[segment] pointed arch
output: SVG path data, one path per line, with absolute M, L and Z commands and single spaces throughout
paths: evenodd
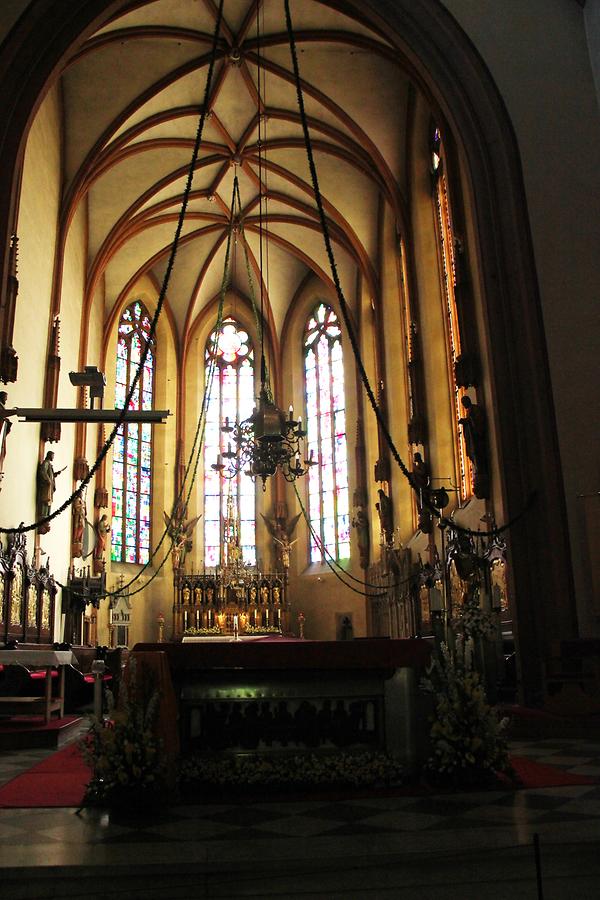
M 346 428 L 346 409 L 343 354 L 340 324 L 334 311 L 327 303 L 319 302 L 312 310 L 306 321 L 303 335 L 304 379 L 308 452 L 319 464 L 310 468 L 308 480 L 308 509 L 311 526 L 310 563 L 326 562 L 326 558 L 345 559 L 350 558 L 350 536 L 348 462 Z
M 148 562 L 150 550 L 152 483 L 152 426 L 148 424 L 130 424 L 122 426 L 114 441 L 112 465 L 112 520 L 111 561 L 141 564 Z M 123 310 L 118 327 L 115 384 L 115 408 L 122 408 L 140 360 L 144 345 L 150 338 L 150 316 L 141 301 L 136 300 Z M 153 337 L 139 381 L 129 406 L 134 410 L 150 410 L 153 405 L 156 343 Z

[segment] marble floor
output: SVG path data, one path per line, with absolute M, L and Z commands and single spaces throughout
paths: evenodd
M 574 898 L 584 900 L 600 897 L 600 783 L 516 791 L 503 790 L 424 796 L 376 797 L 363 794 L 335 800 L 314 799 L 272 802 L 216 803 L 175 805 L 156 817 L 114 814 L 94 809 L 0 809 L 0 880 L 12 900 L 58 897 L 189 898 L 380 898 L 466 900 L 484 898 Z M 600 777 L 600 742 L 571 739 L 512 742 L 511 752 L 557 766 L 569 772 Z M 0 784 L 47 756 L 48 750 L 0 754 Z M 535 834 L 539 835 L 541 884 L 538 879 L 533 843 Z

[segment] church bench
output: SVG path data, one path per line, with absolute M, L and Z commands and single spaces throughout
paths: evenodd
M 0 663 L 4 667 L 2 684 L 3 692 L 0 698 L 0 715 L 13 716 L 18 714 L 42 715 L 47 724 L 53 712 L 58 712 L 60 718 L 64 713 L 65 683 L 65 669 L 77 660 L 71 650 L 56 650 L 52 647 L 41 645 L 22 645 L 17 648 L 5 649 L 0 650 Z M 43 670 L 43 695 L 32 696 L 30 691 L 22 690 L 15 694 L 6 689 L 21 680 L 21 686 L 29 687 L 42 682 L 36 674 Z M 53 680 L 58 676 L 58 694 L 53 692 Z

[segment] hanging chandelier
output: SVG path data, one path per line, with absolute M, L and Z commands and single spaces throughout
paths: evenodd
M 220 453 L 211 468 L 226 478 L 233 478 L 242 473 L 254 479 L 260 478 L 265 491 L 267 479 L 279 471 L 288 482 L 305 475 L 311 467 L 317 464 L 313 451 L 306 457 L 304 449 L 304 439 L 308 433 L 303 429 L 301 417 L 295 418 L 291 404 L 287 416 L 274 402 L 267 372 L 264 348 L 264 313 L 263 242 L 268 241 L 263 220 L 263 203 L 268 195 L 263 177 L 265 136 L 261 129 L 265 128 L 266 117 L 262 114 L 263 107 L 261 79 L 265 77 L 261 62 L 260 36 L 257 17 L 257 48 L 258 82 L 257 88 L 258 130 L 259 265 L 260 275 L 260 312 L 256 307 L 250 276 L 250 266 L 247 264 L 253 308 L 259 325 L 261 350 L 260 379 L 260 389 L 254 411 L 247 419 L 231 423 L 227 416 L 221 428 L 227 442 L 227 450 Z M 233 189 L 239 205 L 239 210 L 232 209 L 232 224 L 241 235 L 244 243 L 241 204 L 239 200 L 239 190 Z
M 257 404 L 251 416 L 244 420 L 231 424 L 227 416 L 220 430 L 228 439 L 227 450 L 218 454 L 217 461 L 212 468 L 227 478 L 235 478 L 240 472 L 252 478 L 260 477 L 265 491 L 267 478 L 274 475 L 279 469 L 286 481 L 291 482 L 307 473 L 310 467 L 316 464 L 313 451 L 305 459 L 304 440 L 307 433 L 303 428 L 301 417 L 295 418 L 291 404 L 287 415 L 271 400 L 263 353 L 261 357 L 261 386 Z

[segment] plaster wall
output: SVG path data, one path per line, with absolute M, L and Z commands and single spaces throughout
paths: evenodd
M 576 2 L 536 0 L 498 4 L 493 0 L 445 0 L 445 4 L 480 52 L 503 97 L 516 134 L 521 158 L 536 260 L 561 453 L 581 633 L 591 633 L 597 625 L 592 616 L 592 574 L 586 553 L 587 539 L 580 495 L 598 491 L 600 477 L 597 392 L 600 375 L 598 364 L 598 240 L 596 224 L 600 219 L 600 170 L 597 164 L 597 148 L 600 141 L 600 121 L 582 8 Z
M 33 124 L 25 152 L 20 207 L 17 231 L 19 238 L 19 291 L 15 315 L 14 345 L 19 357 L 18 382 L 7 386 L 9 405 L 25 407 L 42 406 L 48 338 L 49 314 L 60 192 L 61 151 L 60 142 L 60 107 L 58 91 L 53 87 L 46 97 Z M 5 472 L 0 499 L 0 520 L 6 527 L 35 521 L 36 505 L 36 472 L 39 450 L 39 425 L 13 421 L 12 431 L 8 438 Z M 62 542 L 65 531 L 64 517 L 59 517 L 49 534 L 42 539 L 42 548 L 51 555 L 53 571 L 59 578 L 65 574 L 69 562 Z M 63 473 L 63 483 L 57 485 L 56 501 L 60 500 L 68 483 L 67 473 Z M 27 545 L 30 559 L 34 548 L 34 534 L 27 532 Z

